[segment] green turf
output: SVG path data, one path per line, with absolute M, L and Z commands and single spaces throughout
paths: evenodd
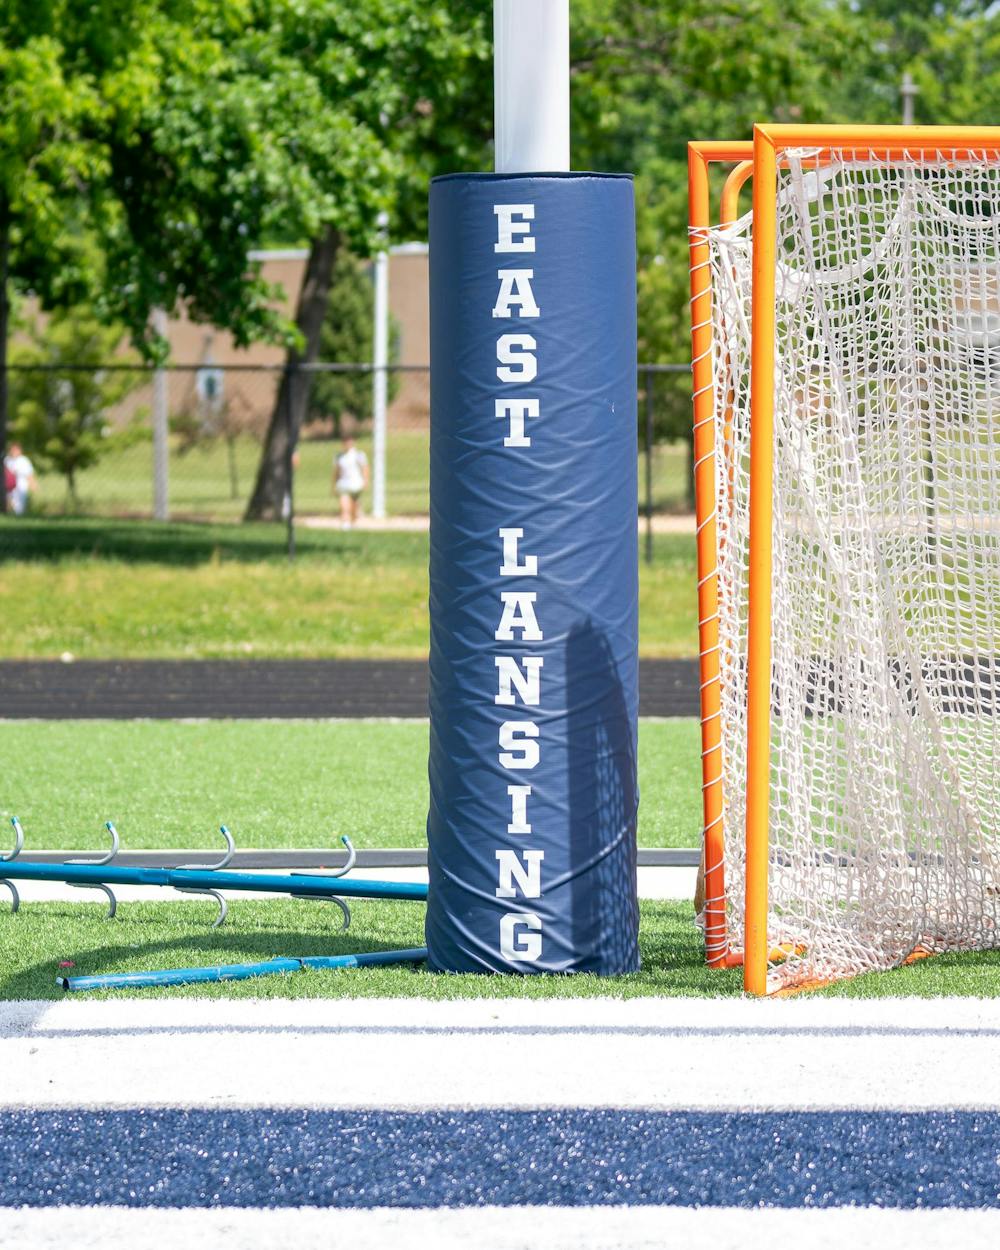
M 127 849 L 216 848 L 221 841 L 214 829 L 225 822 L 242 848 L 333 847 L 346 832 L 359 848 L 424 846 L 427 805 L 427 726 L 425 722 L 231 721 L 191 722 L 30 721 L 0 723 L 0 756 L 4 760 L 0 813 L 22 819 L 30 848 L 83 850 L 101 847 L 103 821 L 114 819 Z M 640 722 L 640 845 L 696 846 L 700 822 L 698 727 L 694 720 Z
M 0 622 L 0 658 L 57 658 L 66 653 L 79 658 L 225 658 L 424 657 L 428 647 L 427 533 L 299 530 L 297 562 L 288 564 L 283 527 L 275 525 L 213 525 L 0 518 L 0 556 L 5 593 Z M 657 535 L 653 563 L 640 571 L 640 650 L 646 656 L 686 656 L 697 652 L 695 597 L 695 547 L 693 535 Z
M 279 898 L 266 901 L 234 900 L 225 928 L 213 931 L 208 924 L 215 905 L 190 902 L 121 903 L 116 920 L 106 922 L 102 903 L 24 903 L 18 915 L 0 914 L 0 1000 L 60 998 L 55 977 L 258 961 L 277 955 L 301 956 L 411 947 L 422 944 L 423 908 L 420 904 L 368 901 L 354 903 L 354 921 L 348 934 L 337 931 L 338 914 L 329 907 Z M 302 998 L 309 997 L 415 997 L 435 999 L 496 997 L 559 998 L 594 996 L 738 996 L 742 990 L 740 970 L 709 970 L 704 963 L 700 935 L 692 922 L 691 905 L 685 902 L 645 902 L 641 904 L 641 972 L 620 978 L 575 977 L 447 976 L 408 967 L 298 972 L 237 982 L 86 996 L 143 997 L 181 996 Z M 1000 994 L 1000 952 L 942 956 L 902 969 L 857 978 L 817 992 L 827 997 L 971 996 L 994 997 Z
M 210 442 L 179 455 L 177 440 L 173 440 L 169 466 L 169 502 L 174 515 L 225 520 L 239 520 L 257 473 L 261 445 L 245 434 L 235 440 L 232 451 L 221 441 Z M 110 453 L 79 475 L 77 510 L 92 515 L 151 515 L 152 507 L 153 458 L 151 440 Z M 389 428 L 386 459 L 387 508 L 390 515 L 427 513 L 429 506 L 429 437 L 427 428 Z M 300 443 L 294 490 L 297 510 L 304 514 L 336 513 L 337 501 L 331 490 L 331 467 L 341 444 L 329 439 L 305 439 Z M 676 511 L 684 506 L 686 452 L 683 443 L 657 444 L 652 458 L 654 507 Z M 67 508 L 65 480 L 52 472 L 39 474 L 35 507 L 52 515 Z M 371 437 L 361 436 L 358 444 L 372 457 Z M 639 480 L 645 490 L 645 467 L 640 459 Z M 371 509 L 369 490 L 362 498 L 363 507 Z
M 104 921 L 101 904 L 24 904 L 18 915 L 0 914 L 0 1000 L 61 997 L 55 976 L 259 961 L 278 954 L 296 956 L 414 947 L 423 944 L 423 905 L 364 901 L 353 906 L 354 922 L 346 935 L 337 931 L 338 913 L 326 906 L 275 898 L 269 901 L 234 900 L 225 928 L 209 929 L 210 903 L 199 917 L 199 903 L 167 902 L 121 904 L 116 920 Z M 178 989 L 118 992 L 117 996 L 318 997 L 364 997 L 407 996 L 438 999 L 476 997 L 549 997 L 731 994 L 738 992 L 739 975 L 731 972 L 711 973 L 705 968 L 689 903 L 648 903 L 641 908 L 642 972 L 613 980 L 594 977 L 445 976 L 405 967 L 299 973 Z

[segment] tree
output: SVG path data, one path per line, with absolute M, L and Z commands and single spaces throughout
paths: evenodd
M 260 444 L 264 430 L 264 425 L 258 409 L 240 389 L 232 393 L 227 393 L 217 398 L 203 399 L 197 397 L 171 415 L 169 424 L 171 432 L 176 438 L 176 453 L 182 457 L 197 451 L 206 452 L 220 442 L 225 444 L 231 501 L 240 499 L 240 486 L 237 455 L 237 446 L 241 438 L 249 438 Z
M 161 357 L 166 346 L 150 327 L 151 310 L 184 308 L 194 320 L 226 327 L 241 345 L 259 337 L 300 344 L 303 336 L 282 317 L 249 252 L 280 231 L 312 239 L 328 226 L 367 238 L 392 172 L 384 144 L 321 84 L 340 82 L 340 97 L 349 102 L 364 54 L 363 28 L 356 22 L 358 39 L 301 47 L 301 40 L 323 34 L 320 18 L 351 9 L 344 0 L 104 0 L 42 0 L 5 6 L 0 20 L 0 353 L 6 351 L 10 289 L 32 290 L 47 310 L 89 302 L 100 320 L 121 322 L 145 358 Z M 0 451 L 6 445 L 6 356 L 0 355 Z M 304 51 L 321 74 L 300 65 Z
M 318 202 L 316 227 L 309 230 L 310 256 L 296 314 L 296 334 L 269 428 L 247 517 L 279 516 L 284 495 L 289 438 L 294 439 L 308 408 L 311 377 L 299 367 L 317 361 L 335 262 L 342 246 L 368 258 L 381 244 L 377 226 L 379 209 L 391 210 L 391 230 L 396 238 L 425 234 L 427 179 L 437 172 L 485 165 L 492 119 L 488 38 L 490 0 L 472 0 L 460 6 L 428 5 L 417 0 L 369 0 L 363 5 L 317 0 L 279 28 L 280 49 L 274 54 L 289 57 L 313 82 L 327 109 L 347 112 L 360 132 L 376 142 L 381 159 L 352 180 L 343 178 L 339 170 L 317 171 L 316 182 L 324 194 Z M 338 50 L 332 73 L 329 49 Z
M 77 475 L 96 464 L 102 457 L 150 436 L 141 411 L 116 427 L 109 419 L 109 412 L 144 380 L 142 374 L 124 367 L 139 361 L 119 353 L 123 338 L 122 328 L 99 324 L 88 311 L 63 310 L 56 313 L 44 327 L 32 326 L 30 345 L 13 349 L 11 396 L 14 435 L 40 470 L 54 470 L 65 477 L 70 504 L 78 504 Z M 116 360 L 114 369 L 92 368 L 93 362 Z
M 87 207 L 85 190 L 107 174 L 108 152 L 101 135 L 108 113 L 104 87 L 139 38 L 145 5 L 127 0 L 110 0 L 98 7 L 66 0 L 49 0 L 45 3 L 4 5 L 0 20 L 0 460 L 6 452 L 9 393 L 7 367 L 12 291 L 30 287 L 50 306 L 81 302 L 97 290 L 98 256 L 86 231 Z M 4 492 L 0 492 L 0 512 L 7 506 Z
M 334 265 L 326 315 L 320 334 L 320 357 L 323 362 L 336 363 L 371 362 L 373 358 L 374 296 L 371 277 L 352 254 L 342 249 Z M 321 372 L 313 375 L 306 416 L 312 420 L 332 420 L 334 436 L 340 438 L 343 415 L 348 414 L 358 423 L 368 422 L 372 416 L 372 376 L 366 372 L 339 373 Z M 399 355 L 399 328 L 394 319 L 390 319 L 390 363 L 396 363 Z M 388 373 L 388 402 L 398 394 L 399 382 L 396 373 Z

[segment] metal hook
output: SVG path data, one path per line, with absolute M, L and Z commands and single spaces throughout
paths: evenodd
M 92 866 L 104 866 L 110 864 L 117 855 L 120 848 L 120 839 L 116 828 L 112 821 L 106 821 L 105 826 L 111 838 L 111 846 L 105 854 L 95 860 L 78 858 L 67 860 L 66 864 L 72 864 Z M 108 909 L 105 919 L 110 920 L 115 919 L 118 901 L 113 889 L 109 885 L 102 883 L 69 883 L 71 888 L 84 889 L 96 889 L 104 894 L 108 902 Z
M 11 819 L 11 824 L 14 830 L 15 838 L 14 847 L 12 851 L 0 856 L 0 862 L 10 862 L 17 858 L 23 849 L 24 841 L 24 834 L 23 829 L 19 820 L 15 815 Z
M 180 870 L 219 871 L 228 866 L 236 850 L 235 841 L 227 827 L 221 824 L 219 831 L 226 842 L 226 849 L 221 859 L 215 863 L 207 865 L 195 864 L 182 864 L 176 866 Z M 228 903 L 219 891 L 205 887 L 175 887 L 179 893 L 210 896 L 215 900 L 219 909 L 218 914 L 212 924 L 211 928 L 219 928 L 225 921 L 228 914 Z
M 343 922 L 341 926 L 341 932 L 349 930 L 352 919 L 350 909 L 346 901 L 337 896 L 332 895 L 322 901 L 327 901 L 334 904 L 341 910 L 343 917 Z
M 221 825 L 219 830 L 226 843 L 226 849 L 221 859 L 214 863 L 205 865 L 201 864 L 181 864 L 175 866 L 181 870 L 217 871 L 226 868 L 230 862 L 236 850 L 235 842 L 229 830 L 225 825 Z
M 104 866 L 110 863 L 118 854 L 120 847 L 120 840 L 115 825 L 110 821 L 106 821 L 105 826 L 111 838 L 111 846 L 105 854 L 96 859 L 88 859 L 78 858 L 70 859 L 64 862 L 71 864 L 94 866 Z M 89 888 L 87 885 L 80 888 Z
M 333 894 L 327 895 L 310 895 L 301 900 L 308 902 L 326 902 L 334 904 L 340 909 L 343 919 L 341 926 L 341 932 L 345 931 L 349 928 L 352 921 L 352 916 L 348 903 L 342 898 Z M 292 876 L 314 876 L 312 873 L 293 873 Z M 292 897 L 302 897 L 294 894 Z
M 218 914 L 210 927 L 217 928 L 224 924 L 228 914 L 228 904 L 224 897 L 219 891 L 208 888 L 175 886 L 176 892 L 185 894 L 209 896 L 215 900 L 219 909 Z
M 341 835 L 341 841 L 347 850 L 348 856 L 344 866 L 338 870 L 326 872 L 326 875 L 334 877 L 341 877 L 345 876 L 354 868 L 357 857 L 357 853 L 351 840 L 347 835 Z
M 24 846 L 24 832 L 18 819 L 15 815 L 10 819 L 14 830 L 15 838 L 13 850 L 0 856 L 0 862 L 10 862 L 17 858 Z M 17 889 L 13 882 L 5 878 L 0 877 L 0 886 L 5 886 L 11 894 L 11 915 L 17 914 L 20 906 L 20 897 Z
M 351 911 L 346 901 L 336 894 L 310 896 L 306 901 L 328 902 L 337 906 L 342 914 L 341 932 L 345 931 L 349 928 L 352 921 Z M 344 865 L 338 870 L 324 870 L 324 876 L 340 878 L 345 876 L 354 868 L 357 857 L 357 852 L 350 838 L 346 835 L 341 835 L 341 841 L 347 851 L 347 859 Z M 298 873 L 292 872 L 291 876 L 311 876 L 316 875 L 311 873 Z

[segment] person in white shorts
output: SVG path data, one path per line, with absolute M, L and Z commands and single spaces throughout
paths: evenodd
M 14 515 L 20 516 L 26 513 L 30 495 L 35 485 L 35 473 L 32 463 L 17 442 L 11 442 L 7 456 L 4 461 L 4 466 L 13 475 L 14 485 L 9 495 L 9 506 Z
M 368 460 L 364 452 L 356 447 L 354 437 L 344 437 L 342 450 L 334 462 L 334 490 L 339 496 L 341 524 L 343 529 L 351 529 L 358 519 L 359 499 L 362 492 L 368 484 L 369 474 Z

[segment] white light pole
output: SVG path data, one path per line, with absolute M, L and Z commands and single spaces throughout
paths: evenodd
M 570 170 L 569 75 L 569 0 L 494 0 L 495 133 L 495 169 L 497 173 L 558 172 Z
M 903 77 L 900 92 L 902 99 L 902 123 L 907 126 L 912 126 L 914 122 L 914 99 L 918 93 L 918 89 L 909 72 L 905 72 Z
M 165 368 L 159 367 L 154 371 L 153 382 L 152 422 L 153 448 L 153 516 L 156 521 L 167 521 L 169 514 L 169 474 L 168 381 Z M 164 310 L 157 308 L 152 313 L 153 327 L 156 333 L 165 339 L 167 334 L 167 317 Z
M 387 367 L 389 363 L 389 254 L 385 238 L 385 246 L 374 257 L 373 425 L 372 515 L 380 520 L 386 516 L 386 423 L 387 401 Z M 379 214 L 378 223 L 384 237 L 388 226 L 388 213 Z

